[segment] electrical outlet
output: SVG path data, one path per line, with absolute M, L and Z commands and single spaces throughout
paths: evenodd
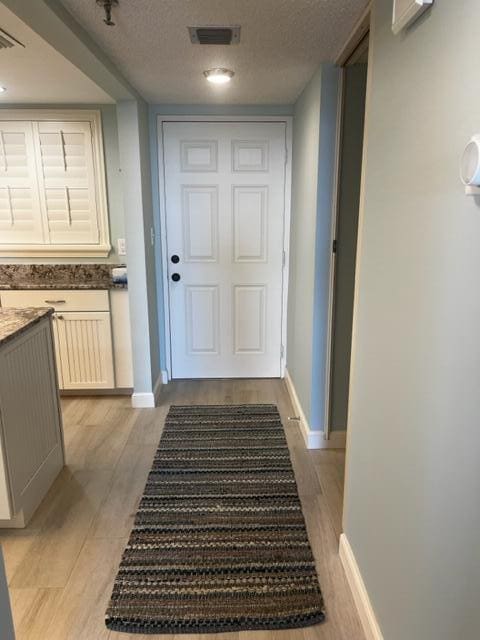
M 126 254 L 126 241 L 124 238 L 121 238 L 117 239 L 117 252 L 119 256 L 125 256 Z

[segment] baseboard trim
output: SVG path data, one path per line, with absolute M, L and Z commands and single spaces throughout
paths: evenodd
M 152 392 L 140 393 L 132 393 L 132 408 L 153 408 L 157 405 L 161 392 L 163 384 L 162 379 L 162 374 L 161 372 L 155 384 Z
M 354 600 L 367 640 L 383 640 L 383 636 L 374 611 L 352 549 L 345 534 L 341 533 L 340 539 L 339 554 Z
M 346 444 L 346 431 L 335 431 L 330 433 L 330 438 L 326 440 L 324 431 L 311 429 L 302 407 L 292 380 L 289 373 L 288 369 L 286 369 L 284 378 L 287 390 L 294 409 L 295 414 L 300 418 L 299 424 L 304 438 L 307 449 L 345 448 Z
M 162 373 L 161 371 L 154 386 L 153 392 L 154 398 L 154 406 L 157 406 L 160 396 L 162 390 L 163 382 Z

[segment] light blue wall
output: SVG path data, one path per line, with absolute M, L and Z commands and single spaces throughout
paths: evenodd
M 324 430 L 326 354 L 330 260 L 330 240 L 338 86 L 338 70 L 330 65 L 322 65 L 310 81 L 295 105 L 294 114 L 293 143 L 292 207 L 288 323 L 287 367 L 304 412 L 312 430 Z
M 150 105 L 150 145 L 152 176 L 152 190 L 156 245 L 155 249 L 156 261 L 157 305 L 159 329 L 160 357 L 160 365 L 162 370 L 167 369 L 165 341 L 163 275 L 161 240 L 160 205 L 158 163 L 158 142 L 157 119 L 159 115 L 194 116 L 272 116 L 293 115 L 293 107 L 288 105 L 167 105 Z
M 391 32 L 392 0 L 377 0 L 371 37 L 373 60 L 367 103 L 365 186 L 359 232 L 357 300 L 354 323 L 344 529 L 353 550 L 385 640 L 478 640 L 480 636 L 480 391 L 480 293 L 480 199 L 466 196 L 459 178 L 459 165 L 464 147 L 472 135 L 480 133 L 480 85 L 477 74 L 480 34 L 480 6 L 478 0 L 437 0 L 415 26 L 397 37 Z
M 91 104 L 93 105 L 55 104 L 31 105 L 1 104 L 0 109 L 52 109 L 97 110 L 101 112 L 106 175 L 110 234 L 110 239 L 112 246 L 112 251 L 107 259 L 97 258 L 27 258 L 0 258 L 0 263 L 66 263 L 89 262 L 126 262 L 126 257 L 117 255 L 117 238 L 125 238 L 125 230 L 122 191 L 122 179 L 119 164 L 119 152 L 117 118 L 115 105 Z
M 130 256 L 128 271 L 129 283 L 129 297 L 133 350 L 134 387 L 135 393 L 151 393 L 159 376 L 159 357 L 154 248 L 152 244 L 150 230 L 153 226 L 153 216 L 149 148 L 148 108 L 144 102 L 128 101 L 118 103 L 117 108 L 124 208 L 126 212 L 126 234 Z
M 314 302 L 315 247 L 315 239 L 317 220 L 317 204 L 319 153 L 322 69 L 320 67 L 303 92 L 294 107 L 293 132 L 292 188 L 291 231 L 290 242 L 290 270 L 288 312 L 287 368 L 294 385 L 307 420 L 311 422 L 312 408 L 311 398 L 312 392 L 313 332 Z
M 317 189 L 317 218 L 315 242 L 315 274 L 313 318 L 312 363 L 312 377 L 311 426 L 312 430 L 325 430 L 325 408 L 328 400 L 325 396 L 325 390 L 327 370 L 327 331 L 329 319 L 329 299 L 331 251 L 331 235 L 336 144 L 339 71 L 335 66 L 326 64 L 322 69 L 319 158 Z

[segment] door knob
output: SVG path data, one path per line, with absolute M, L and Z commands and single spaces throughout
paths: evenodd
M 171 277 L 174 282 L 176 282 L 180 281 L 181 277 L 180 274 L 176 273 L 173 273 Z
M 175 264 L 179 263 L 180 259 L 178 255 L 175 254 L 171 256 L 171 262 Z

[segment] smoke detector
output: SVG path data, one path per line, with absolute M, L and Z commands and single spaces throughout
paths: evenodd
M 192 44 L 209 45 L 225 45 L 238 44 L 240 41 L 240 26 L 196 26 L 194 27 L 188 27 L 190 38 Z

